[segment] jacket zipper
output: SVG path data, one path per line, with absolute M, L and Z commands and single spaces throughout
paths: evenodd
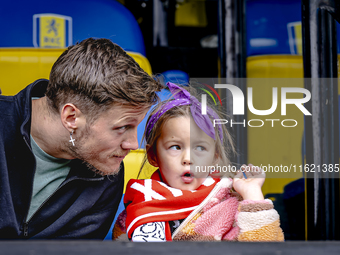
M 25 222 L 24 225 L 24 230 L 23 228 L 24 236 L 27 237 L 28 235 L 28 223 Z
M 28 226 L 31 220 L 34 216 L 48 201 L 55 193 L 68 183 L 72 181 L 77 180 L 94 181 L 103 180 L 104 177 L 99 179 L 99 178 L 95 180 L 91 179 L 79 178 L 79 177 L 77 178 L 73 178 L 65 181 L 49 196 L 39 207 L 32 215 L 29 220 L 24 222 L 24 236 L 27 237 L 28 237 Z M 26 216 L 26 220 L 27 220 L 27 214 Z
M 25 217 L 25 219 L 23 225 L 23 229 L 24 237 L 28 237 L 28 222 L 26 222 L 28 214 L 32 199 L 33 188 L 33 184 L 32 183 L 31 197 L 29 203 L 29 205 L 27 213 Z M 34 170 L 33 177 L 33 179 L 35 174 L 36 168 L 36 160 L 30 145 L 28 143 L 25 136 L 23 136 L 23 140 L 24 140 L 27 146 L 33 155 L 35 164 L 34 166 Z
M 38 208 L 32 215 L 28 221 L 27 222 L 28 210 L 27 212 L 24 223 L 23 231 L 24 233 L 24 237 L 28 237 L 28 227 L 29 223 L 34 216 L 46 203 L 55 193 L 68 183 L 74 180 L 78 180 L 93 181 L 99 181 L 104 179 L 104 177 L 99 178 L 95 179 L 90 179 L 78 177 L 74 177 L 76 178 L 71 178 L 67 180 L 66 180 L 50 195 Z M 28 146 L 28 143 L 25 137 L 25 136 L 23 137 L 27 145 L 30 149 L 33 155 L 34 155 L 32 151 L 30 146 Z M 32 199 L 32 195 L 31 193 L 31 198 L 29 204 L 29 209 Z M 35 167 L 36 169 L 36 166 Z M 35 172 L 34 173 L 35 175 Z
M 65 182 L 61 185 L 46 199 L 38 208 L 32 215 L 28 221 L 27 220 L 28 213 L 27 213 L 24 224 L 24 236 L 27 237 L 28 237 L 28 226 L 31 220 L 34 216 L 43 206 L 57 191 L 67 183 L 68 183 L 72 180 L 74 180 L 75 179 L 71 179 Z M 32 200 L 32 196 L 30 202 L 30 204 Z

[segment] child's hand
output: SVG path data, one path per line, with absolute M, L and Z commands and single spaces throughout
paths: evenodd
M 249 166 L 243 165 L 241 166 L 241 170 L 238 170 L 238 172 L 234 178 L 233 185 L 234 188 L 236 192 L 237 192 L 242 196 L 244 200 L 263 200 L 264 198 L 261 188 L 265 180 L 265 174 L 261 168 L 253 166 L 252 164 L 247 165 Z M 243 174 L 244 172 L 247 177 L 246 179 Z

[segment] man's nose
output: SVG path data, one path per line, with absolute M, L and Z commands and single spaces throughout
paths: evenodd
M 137 129 L 134 130 L 134 131 L 126 135 L 129 136 L 123 141 L 122 145 L 122 149 L 127 150 L 137 150 L 139 147 L 137 136 Z

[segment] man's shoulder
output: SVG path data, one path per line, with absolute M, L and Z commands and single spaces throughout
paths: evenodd
M 22 114 L 22 110 L 19 109 L 16 96 L 0 96 L 0 129 L 5 128 L 5 129 L 9 129 L 11 127 L 16 123 L 21 120 L 22 120 L 22 117 L 20 117 Z
M 48 84 L 48 80 L 44 79 L 39 79 L 28 85 L 20 91 L 15 95 L 0 95 L 0 104 L 1 112 L 6 111 L 13 111 L 13 107 L 19 108 L 25 105 L 29 104 L 30 101 L 32 96 L 35 97 L 41 97 L 45 95 L 46 89 Z
M 14 103 L 16 100 L 14 96 L 6 96 L 0 95 L 0 102 L 1 116 L 2 116 L 13 109 L 14 105 L 15 107 Z

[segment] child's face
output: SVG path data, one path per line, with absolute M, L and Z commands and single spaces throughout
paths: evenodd
M 168 185 L 172 187 L 184 190 L 195 190 L 200 186 L 208 175 L 208 172 L 200 173 L 195 171 L 196 168 L 204 166 L 212 166 L 216 157 L 215 152 L 215 141 L 201 130 L 196 124 L 192 118 L 186 117 L 177 117 L 169 120 L 163 125 L 161 136 L 158 139 L 156 145 L 156 164 L 159 168 Z

